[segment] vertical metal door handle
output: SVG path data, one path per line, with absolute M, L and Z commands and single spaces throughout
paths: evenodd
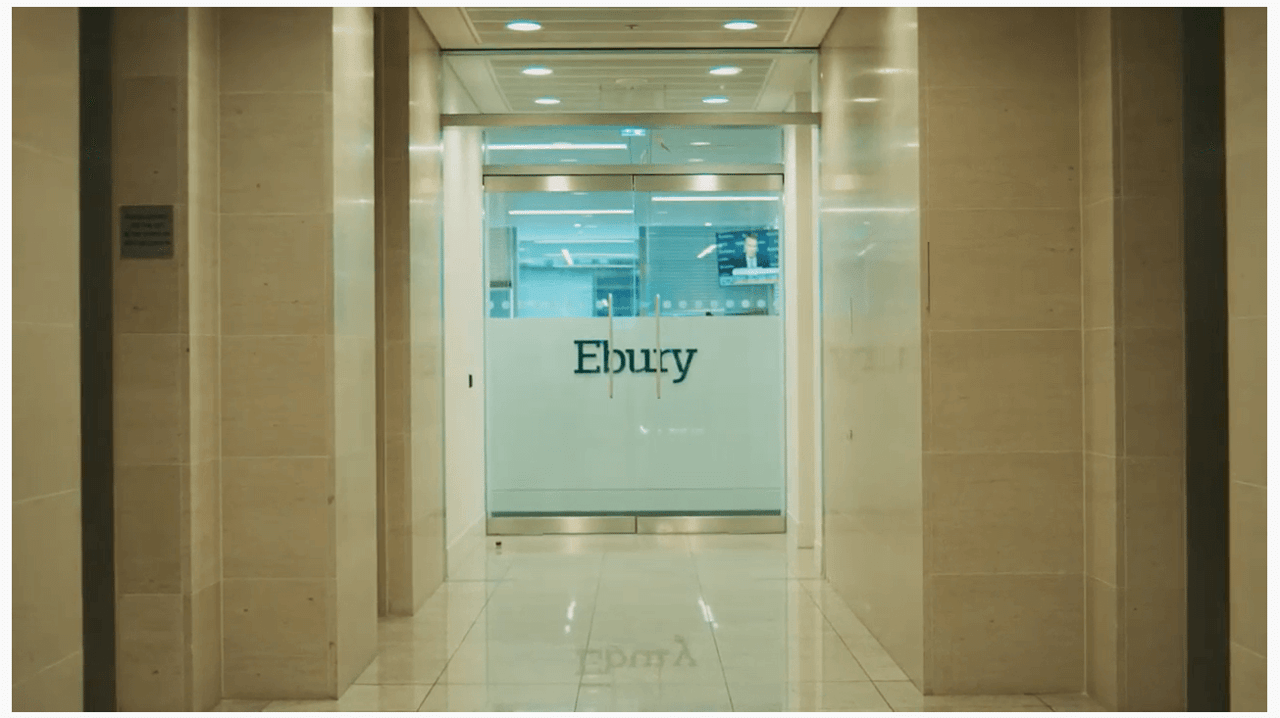
M 655 294 L 654 306 L 655 310 L 655 339 L 657 351 L 656 390 L 657 399 L 661 399 L 661 382 L 662 364 L 661 360 L 662 356 L 660 325 L 661 310 L 660 299 L 660 294 Z
M 605 371 L 608 376 L 608 386 L 609 398 L 613 399 L 613 373 L 611 370 L 611 358 L 613 350 L 613 311 L 612 306 L 613 294 L 609 293 L 607 297 L 608 311 L 608 348 L 605 353 Z

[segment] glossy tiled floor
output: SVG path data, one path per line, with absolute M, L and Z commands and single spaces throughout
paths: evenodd
M 747 711 L 1096 710 L 1098 706 L 1079 696 L 922 697 L 890 657 L 819 574 L 813 552 L 790 547 L 786 536 L 629 536 L 505 537 L 498 549 L 494 539 L 478 540 L 451 559 L 450 578 L 413 618 L 383 619 L 379 624 L 379 655 L 339 701 L 224 702 L 222 710 L 385 711 Z

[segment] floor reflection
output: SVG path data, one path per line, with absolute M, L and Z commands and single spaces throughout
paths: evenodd
M 623 536 L 503 537 L 501 547 L 480 537 L 450 559 L 449 579 L 414 617 L 381 619 L 378 656 L 338 701 L 224 702 L 222 710 L 467 712 L 472 711 L 592 712 L 645 711 L 1001 711 L 1096 710 L 1098 705 L 1081 696 L 924 697 L 820 575 L 813 551 L 796 549 L 786 536 Z

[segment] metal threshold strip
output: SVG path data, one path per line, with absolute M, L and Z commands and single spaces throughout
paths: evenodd
M 493 536 L 540 535 L 623 534 L 763 534 L 786 533 L 786 519 L 782 513 L 724 512 L 719 514 L 686 516 L 667 514 L 608 515 L 490 515 L 487 519 L 487 534 Z

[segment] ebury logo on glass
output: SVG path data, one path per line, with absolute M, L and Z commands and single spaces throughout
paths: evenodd
M 610 349 L 608 340 L 574 340 L 577 350 L 577 365 L 574 374 L 603 373 L 621 373 L 629 370 L 633 373 L 656 373 L 660 366 L 663 373 L 672 371 L 668 362 L 661 361 L 663 356 L 672 355 L 679 377 L 672 383 L 680 383 L 685 380 L 697 349 L 662 349 L 660 354 L 656 349 Z M 611 357 L 610 365 L 605 368 L 604 357 Z

